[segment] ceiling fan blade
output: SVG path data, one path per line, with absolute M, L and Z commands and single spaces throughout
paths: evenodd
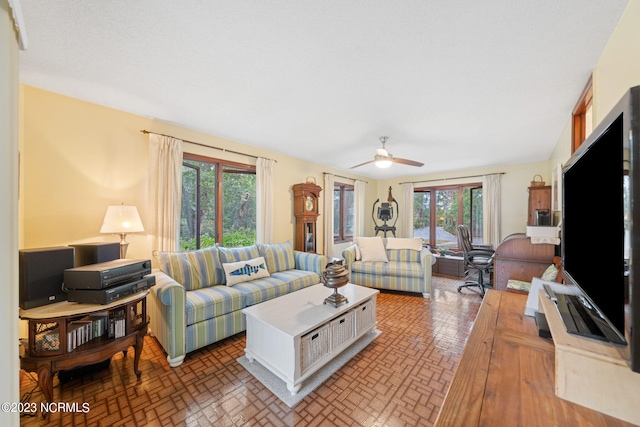
M 353 169 L 358 167 L 363 166 L 370 163 L 372 163 L 376 160 L 371 160 L 366 162 L 350 167 L 350 169 Z
M 400 158 L 395 157 L 394 159 L 393 157 L 393 162 L 407 165 L 421 167 L 425 164 L 416 161 Z

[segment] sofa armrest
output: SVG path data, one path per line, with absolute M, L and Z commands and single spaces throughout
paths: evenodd
M 321 275 L 324 271 L 326 267 L 328 261 L 326 256 L 318 254 L 310 253 L 299 251 L 294 251 L 295 263 L 295 268 L 300 270 L 311 271 Z
M 349 274 L 349 279 L 351 282 L 351 266 L 356 259 L 356 245 L 354 244 L 344 249 L 342 253 L 342 257 L 344 258 L 344 264 Z
M 156 269 L 153 274 L 156 278 L 156 285 L 151 288 L 153 293 L 155 293 L 159 301 L 166 306 L 174 305 L 176 301 L 183 300 L 184 302 L 184 296 L 186 292 L 185 287 L 163 272 Z
M 420 255 L 420 259 L 421 267 L 423 270 L 423 289 L 422 293 L 424 298 L 430 298 L 431 293 L 432 281 L 432 267 L 436 261 L 436 257 L 432 254 L 430 250 L 425 248 L 421 251 Z
M 436 259 L 433 255 L 429 249 L 425 248 L 426 249 L 422 249 L 420 255 L 420 259 L 421 265 L 427 265 L 431 266 L 435 264 L 436 260 Z
M 171 367 L 179 366 L 183 362 L 186 352 L 186 316 L 185 312 L 186 302 L 186 291 L 184 287 L 166 274 L 158 270 L 154 270 L 153 274 L 156 279 L 156 285 L 152 287 L 148 301 L 148 308 L 150 319 L 150 330 L 167 353 L 167 359 Z
M 355 260 L 356 258 L 356 246 L 355 244 L 348 247 L 343 250 L 342 255 L 345 261 L 345 266 L 349 267 Z

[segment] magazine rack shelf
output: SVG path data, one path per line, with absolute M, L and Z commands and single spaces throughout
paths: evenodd
M 146 306 L 146 297 L 149 291 L 143 291 L 106 305 L 92 304 L 84 304 L 66 301 L 25 310 L 19 310 L 20 318 L 29 322 L 29 335 L 27 347 L 20 359 L 21 369 L 30 372 L 37 372 L 38 382 L 47 402 L 53 402 L 53 378 L 57 372 L 102 362 L 120 351 L 126 356 L 128 348 L 133 346 L 135 352 L 133 366 L 135 374 L 139 378 L 141 374 L 138 365 L 149 321 Z

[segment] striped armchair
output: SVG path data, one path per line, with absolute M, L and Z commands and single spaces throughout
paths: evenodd
M 430 298 L 431 288 L 432 269 L 435 259 L 428 249 L 417 250 L 409 249 L 390 249 L 386 248 L 387 239 L 382 239 L 385 245 L 388 261 L 364 261 L 356 259 L 357 255 L 357 245 L 355 244 L 345 249 L 342 254 L 350 273 L 350 281 L 355 284 L 380 289 L 421 293 L 424 298 Z
M 182 363 L 187 353 L 245 330 L 246 326 L 243 308 L 319 283 L 321 274 L 327 263 L 326 256 L 294 251 L 290 241 L 278 244 L 262 244 L 246 247 L 234 248 L 212 247 L 194 251 L 157 253 L 159 270 L 155 270 L 156 284 L 151 290 L 148 306 L 151 331 L 167 354 L 167 359 L 171 367 L 177 367 Z M 230 271 L 230 267 L 240 267 Z

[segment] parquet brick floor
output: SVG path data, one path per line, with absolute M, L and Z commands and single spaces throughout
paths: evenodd
M 133 371 L 133 349 L 125 358 L 121 352 L 113 357 L 108 368 L 62 383 L 54 379 L 54 401 L 88 403 L 90 410 L 86 413 L 53 412 L 47 421 L 38 416 L 21 418 L 22 426 L 373 426 L 428 426 L 434 423 L 460 357 L 481 302 L 479 291 L 472 288 L 457 292 L 458 278 L 433 276 L 432 300 L 426 300 L 419 295 L 384 291 L 379 294 L 377 306 L 378 328 L 383 332 L 378 338 L 291 410 L 235 361 L 244 351 L 246 334 L 242 333 L 188 354 L 183 364 L 177 368 L 169 368 L 164 352 L 152 336 L 146 336 L 140 366 L 142 377 L 138 381 Z M 31 402 L 40 402 L 44 397 L 37 386 L 35 374 L 23 377 L 21 392 L 29 397 Z

